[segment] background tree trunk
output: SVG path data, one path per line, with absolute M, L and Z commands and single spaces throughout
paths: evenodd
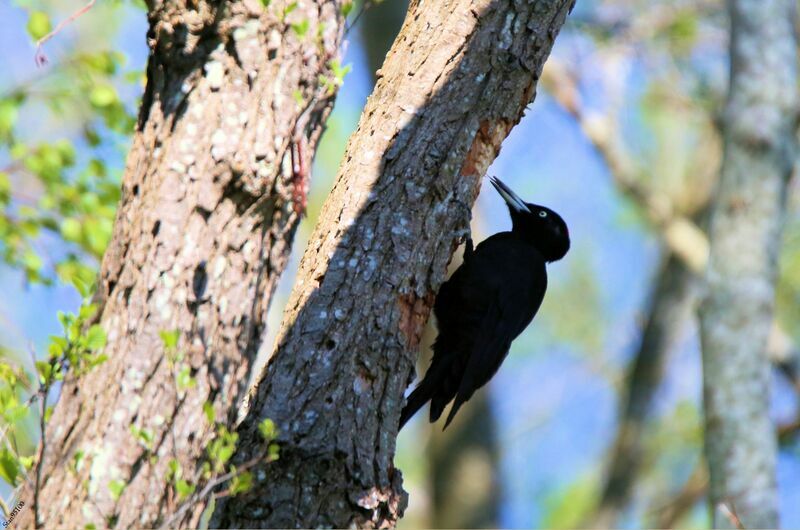
M 204 416 L 203 404 L 212 403 L 218 423 L 230 425 L 260 341 L 270 297 L 284 267 L 297 223 L 301 190 L 323 122 L 332 105 L 334 91 L 321 88 L 320 76 L 331 76 L 329 61 L 337 55 L 343 24 L 338 3 L 324 0 L 300 4 L 288 14 L 287 3 L 193 1 L 162 2 L 150 1 L 148 82 L 123 182 L 123 191 L 112 240 L 103 260 L 98 290 L 99 320 L 108 335 L 108 361 L 80 380 L 65 385 L 47 430 L 37 526 L 82 528 L 86 524 L 123 527 L 155 527 L 176 509 L 177 497 L 167 483 L 168 461 L 177 459 L 187 480 L 194 478 L 215 429 Z M 178 329 L 181 360 L 169 361 L 159 332 Z M 193 388 L 178 389 L 175 374 L 186 369 L 196 382 Z M 20 513 L 21 526 L 32 526 L 33 509 Z M 30 481 L 22 496 L 33 507 L 34 487 Z M 185 523 L 195 527 L 199 511 L 189 511 Z M 304 35 L 290 26 L 307 20 L 310 24 Z M 150 444 L 131 429 L 149 432 Z
M 248 493 L 218 503 L 212 526 L 258 527 L 390 526 L 401 516 L 405 503 L 400 474 L 392 465 L 398 422 L 405 388 L 409 384 L 422 330 L 458 239 L 463 235 L 483 173 L 498 152 L 501 143 L 531 100 L 544 62 L 573 2 L 568 0 L 513 3 L 501 0 L 448 0 L 436 4 L 414 3 L 380 73 L 377 86 L 349 143 L 337 181 L 322 210 L 320 220 L 300 266 L 297 284 L 290 298 L 276 347 L 250 397 L 239 432 L 238 462 L 260 452 L 259 421 L 271 417 L 280 429 L 281 459 L 256 470 L 256 487 Z
M 708 292 L 700 311 L 703 356 L 706 453 L 710 471 L 710 492 L 715 527 L 777 528 L 776 453 L 775 432 L 769 417 L 770 367 L 765 351 L 773 316 L 776 269 L 787 184 L 797 152 L 795 130 L 798 114 L 797 43 L 794 32 L 795 0 L 730 0 L 731 32 L 731 70 L 730 91 L 723 124 L 725 148 L 722 175 L 710 226 L 710 261 L 706 279 Z M 724 504 L 736 515 L 730 518 L 720 506 Z
M 499 446 L 488 388 L 476 393 L 447 429 L 443 431 L 441 424 L 430 424 L 431 434 L 427 451 L 429 463 L 431 486 L 431 523 L 433 528 L 451 529 L 458 528 L 497 528 L 499 524 L 501 484 L 499 480 Z
M 642 468 L 644 453 L 643 441 L 646 423 L 650 416 L 655 395 L 661 384 L 665 365 L 669 351 L 687 320 L 693 306 L 695 285 L 695 274 L 674 254 L 669 252 L 658 273 L 639 347 L 626 375 L 624 395 L 620 410 L 620 419 L 598 508 L 591 521 L 586 522 L 597 528 L 615 528 L 619 523 L 618 518 L 630 501 L 638 475 Z

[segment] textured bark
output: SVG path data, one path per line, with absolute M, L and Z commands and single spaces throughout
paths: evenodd
M 368 2 L 359 22 L 358 27 L 363 43 L 369 72 L 376 76 L 378 71 L 383 64 L 385 57 L 401 27 L 408 7 L 408 0 L 390 0 L 392 1 Z
M 626 377 L 624 400 L 617 434 L 613 447 L 606 481 L 602 491 L 599 507 L 591 522 L 597 527 L 617 527 L 617 519 L 628 503 L 643 460 L 643 436 L 654 397 L 662 381 L 666 357 L 678 334 L 687 320 L 695 298 L 694 293 L 695 275 L 677 255 L 670 253 L 658 274 L 656 287 L 651 300 L 647 322 L 642 334 L 640 345 Z
M 165 477 L 170 459 L 179 460 L 186 480 L 194 477 L 214 430 L 203 414 L 202 404 L 212 402 L 219 422 L 231 424 L 261 338 L 266 312 L 278 276 L 284 268 L 298 217 L 295 206 L 298 173 L 305 173 L 334 95 L 321 91 L 319 75 L 330 75 L 328 63 L 337 54 L 343 23 L 335 1 L 304 2 L 284 17 L 285 2 L 273 2 L 268 9 L 258 0 L 233 3 L 205 1 L 151 2 L 150 11 L 148 82 L 123 182 L 123 190 L 112 241 L 102 263 L 98 292 L 99 320 L 108 335 L 107 362 L 75 383 L 65 385 L 47 432 L 38 523 L 47 528 L 79 528 L 91 522 L 98 527 L 154 527 L 175 511 L 177 500 Z M 168 360 L 158 332 L 178 329 L 184 359 L 173 366 Z M 182 392 L 175 386 L 176 371 L 188 365 L 197 385 Z M 132 427 L 151 431 L 154 440 L 149 448 L 130 431 Z M 310 26 L 304 38 L 289 26 L 306 18 Z M 109 487 L 113 480 L 127 485 L 117 500 Z M 30 528 L 34 510 L 23 511 L 19 522 Z M 184 524 L 197 525 L 198 509 L 188 511 Z M 33 506 L 32 483 L 22 493 L 27 506 Z M 74 456 L 83 453 L 84 463 L 74 470 Z M 303 105 L 294 100 L 301 93 Z
M 297 283 L 289 301 L 276 347 L 251 394 L 240 429 L 239 461 L 248 459 L 259 450 L 258 422 L 269 417 L 280 427 L 281 459 L 256 471 L 257 486 L 251 492 L 219 503 L 211 526 L 253 527 L 390 526 L 401 516 L 405 503 L 400 474 L 391 464 L 405 387 L 409 384 L 422 330 L 453 250 L 465 229 L 482 174 L 499 151 L 501 143 L 531 100 L 543 64 L 573 2 L 569 0 L 533 0 L 513 3 L 505 0 L 447 0 L 437 3 L 413 3 L 400 33 L 386 59 L 375 90 L 350 141 L 336 183 L 321 212 L 320 221 L 301 262 Z
M 775 467 L 776 453 L 775 431 L 769 419 L 770 367 L 765 351 L 773 316 L 776 267 L 787 185 L 797 150 L 795 134 L 798 110 L 796 41 L 794 32 L 795 0 L 730 0 L 729 7 L 732 22 L 730 94 L 723 119 L 724 153 L 722 175 L 710 226 L 710 260 L 706 278 L 708 291 L 700 311 L 703 357 L 706 452 L 710 473 L 710 494 L 716 527 L 736 526 L 720 507 L 723 503 L 736 514 L 745 528 L 773 528 L 778 526 Z

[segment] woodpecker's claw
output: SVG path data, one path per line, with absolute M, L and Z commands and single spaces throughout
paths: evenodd
M 457 235 L 465 245 L 465 249 L 464 254 L 465 258 L 470 255 L 471 255 L 474 249 L 473 241 L 471 237 L 471 208 L 463 201 L 459 199 L 454 199 L 455 204 L 461 209 L 463 209 L 465 213 L 465 227 L 457 232 Z

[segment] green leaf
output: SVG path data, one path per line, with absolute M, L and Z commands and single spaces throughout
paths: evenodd
M 61 223 L 60 228 L 60 232 L 66 241 L 78 242 L 81 238 L 81 224 L 76 218 L 66 218 Z
M 161 330 L 159 334 L 165 349 L 173 349 L 177 347 L 178 342 L 180 335 L 180 330 L 178 329 L 169 331 L 167 330 Z
M 278 431 L 273 421 L 268 418 L 266 418 L 260 422 L 258 427 L 261 435 L 267 442 L 274 440 L 278 436 Z
M 193 378 L 190 373 L 192 369 L 188 366 L 184 365 L 176 376 L 176 384 L 179 390 L 183 391 L 187 389 L 192 388 L 196 385 L 196 379 Z
M 108 488 L 112 496 L 115 501 L 119 499 L 123 492 L 126 487 L 125 483 L 119 480 L 113 480 L 108 483 Z
M 341 12 L 344 17 L 348 16 L 352 10 L 354 6 L 354 2 L 352 1 L 347 1 L 342 3 L 341 8 Z
M 0 477 L 2 479 L 13 487 L 16 487 L 21 469 L 20 463 L 15 455 L 9 451 L 7 447 L 4 447 L 0 452 Z
M 253 483 L 253 478 L 251 472 L 243 472 L 238 474 L 231 480 L 230 491 L 230 495 L 237 495 L 237 494 L 249 491 L 252 487 Z
M 177 492 L 181 500 L 191 495 L 196 490 L 196 486 L 190 483 L 183 479 L 180 479 L 175 482 L 176 493 Z
M 308 19 L 305 19 L 300 22 L 291 24 L 292 29 L 297 36 L 301 38 L 305 36 L 309 29 L 310 23 Z
M 99 108 L 105 108 L 116 102 L 118 99 L 116 91 L 113 86 L 105 84 L 106 85 L 98 85 L 93 87 L 89 95 L 89 100 L 92 105 Z
M 204 403 L 203 408 L 204 413 L 210 425 L 213 425 L 215 421 L 215 411 L 212 403 L 208 401 Z
M 98 323 L 90 327 L 86 335 L 86 346 L 89 350 L 93 351 L 101 349 L 106 345 L 107 337 L 105 331 Z
M 34 11 L 30 13 L 27 25 L 27 30 L 33 40 L 37 41 L 49 33 L 52 27 L 49 16 L 45 13 L 41 11 Z

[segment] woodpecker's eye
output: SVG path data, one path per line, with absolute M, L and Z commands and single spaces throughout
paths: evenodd
M 543 218 L 547 217 L 547 212 L 545 211 L 540 211 L 539 214 L 539 216 Z

